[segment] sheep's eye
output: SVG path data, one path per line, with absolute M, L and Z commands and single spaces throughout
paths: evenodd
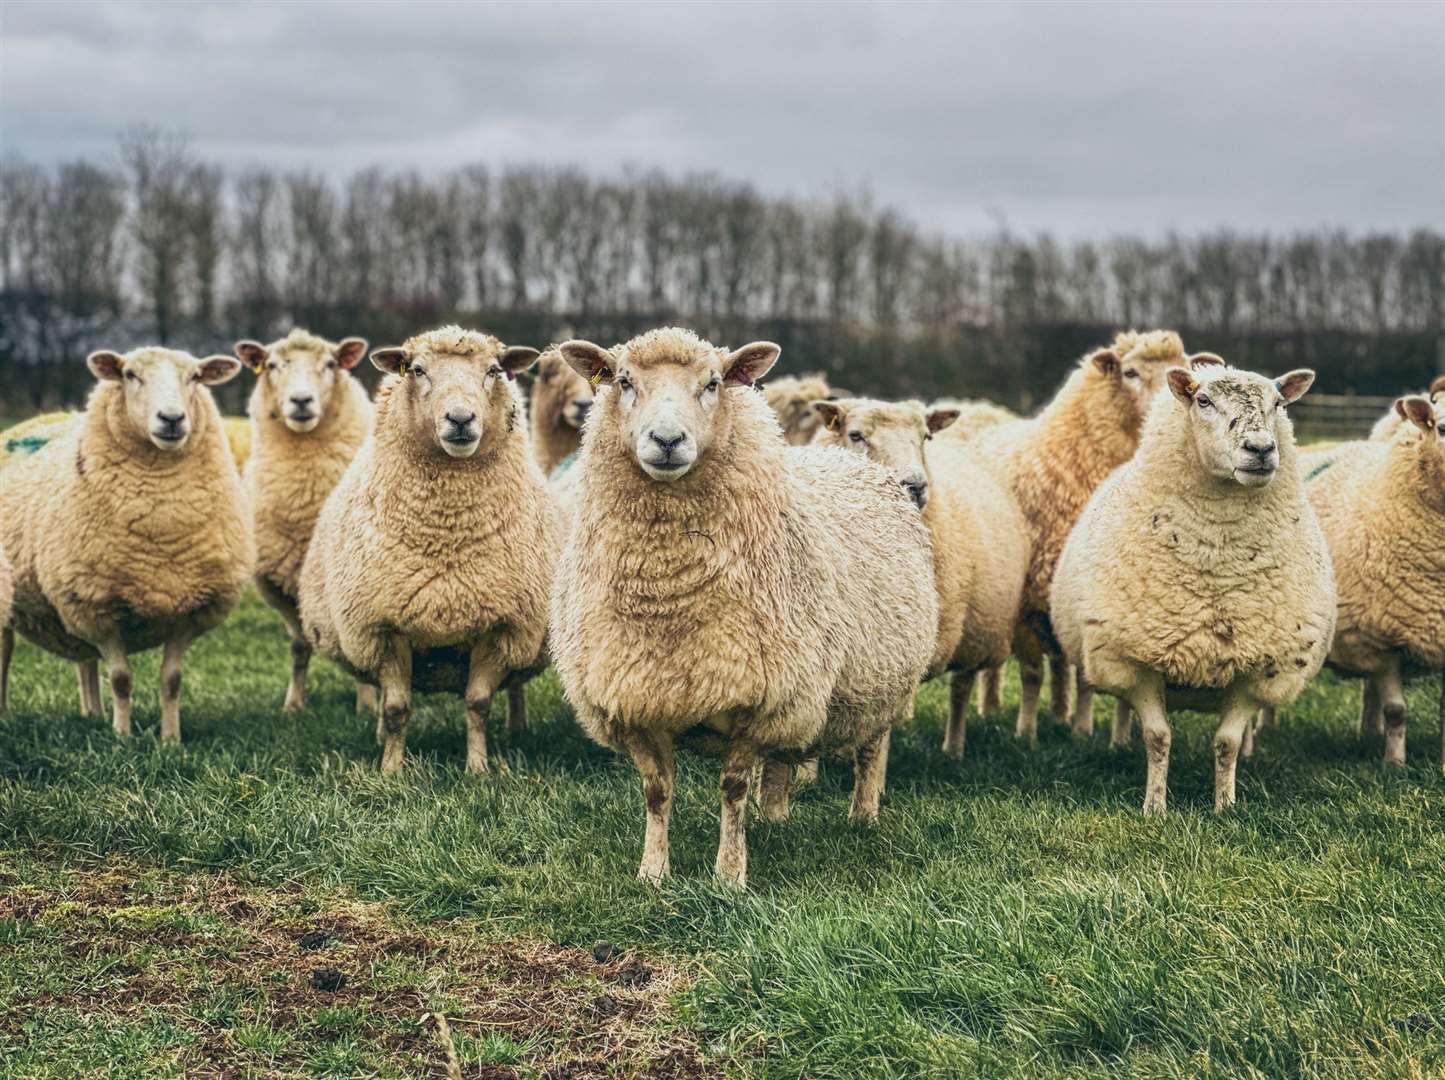
M 267 361 L 267 369 L 273 371 L 278 370 L 280 365 L 275 361 Z
M 413 364 L 410 369 L 415 376 L 426 377 L 427 373 L 425 369 L 419 365 Z
M 487 373 L 489 377 L 494 377 L 503 374 L 500 365 L 494 365 L 489 368 Z
M 932 432 L 924 434 L 924 441 L 931 441 L 934 436 Z
M 1206 396 L 1201 394 L 1196 396 L 1196 404 L 1202 409 L 1214 407 L 1212 401 Z
M 1138 379 L 1139 375 L 1137 371 L 1132 369 L 1124 371 L 1124 377 L 1131 380 Z
M 715 374 L 703 389 L 703 393 L 709 393 L 716 392 L 721 384 L 720 380 Z
M 126 371 L 124 374 L 125 380 L 140 383 L 140 378 L 134 371 Z
M 865 436 L 860 431 L 852 431 L 849 434 L 849 439 L 856 443 L 862 443 L 866 442 Z
M 338 362 L 333 359 L 327 361 L 326 366 L 327 370 L 335 370 L 338 366 Z
M 616 379 L 616 384 L 620 390 L 631 390 L 633 387 L 631 381 L 625 376 L 618 375 Z

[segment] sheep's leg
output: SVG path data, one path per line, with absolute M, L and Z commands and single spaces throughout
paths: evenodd
M 1215 768 L 1215 813 L 1236 805 L 1236 769 L 1242 743 L 1246 734 L 1253 725 L 1257 709 L 1251 702 L 1236 698 L 1232 698 L 1225 703 L 1222 717 L 1214 738 Z
M 290 647 L 292 660 L 291 674 L 282 710 L 290 712 L 303 710 L 306 706 L 306 687 L 307 675 L 313 650 L 303 637 L 292 638 Z
M 1384 760 L 1386 764 L 1403 766 L 1406 762 L 1406 730 L 1407 712 L 1403 692 L 1399 658 L 1392 655 L 1385 669 L 1371 677 L 1375 685 L 1384 720 L 1385 748 Z
M 112 715 L 113 729 L 118 736 L 127 737 L 131 734 L 131 702 L 132 676 L 127 654 L 123 645 L 117 637 L 96 646 L 106 664 L 112 697 Z
M 793 771 L 792 783 L 798 790 L 812 785 L 817 782 L 819 775 L 820 762 L 818 758 L 811 758 L 798 765 Z
M 977 676 L 976 672 L 967 673 L 955 671 L 950 677 L 950 710 L 942 746 L 943 753 L 962 758 L 965 752 L 968 712 Z
M 180 697 L 182 678 L 182 660 L 192 640 L 191 635 L 187 634 L 169 641 L 164 646 L 161 669 L 161 714 L 160 737 L 163 742 L 180 742 Z
M 730 745 L 723 763 L 720 781 L 721 805 L 720 841 L 715 866 L 715 874 L 725 882 L 741 888 L 746 887 L 747 859 L 745 824 L 749 788 L 757 755 L 755 749 L 747 743 L 734 741 Z
M 526 709 L 525 684 L 517 683 L 508 688 L 508 703 L 507 726 L 508 731 L 515 732 L 526 730 L 528 725 Z
M 394 639 L 380 666 L 379 677 L 382 705 L 380 714 L 383 731 L 382 774 L 394 774 L 400 770 L 404 761 L 406 734 L 411 708 L 411 681 L 412 655 L 410 645 L 405 640 Z
M 1143 809 L 1146 814 L 1164 814 L 1167 809 L 1167 781 L 1172 733 L 1168 723 L 1163 686 L 1156 676 L 1134 687 L 1129 699 L 1140 719 L 1147 760 L 1146 788 Z
M 1002 710 L 1002 701 L 1001 692 L 1003 672 L 1003 666 L 989 668 L 985 670 L 979 687 L 978 711 L 982 715 Z
M 358 715 L 379 715 L 379 697 L 377 688 L 367 683 L 357 682 L 355 689 L 355 710 Z M 378 722 L 378 743 L 380 742 L 382 730 Z
M 1243 729 L 1239 751 L 1239 756 L 1246 760 L 1252 758 L 1255 746 L 1255 737 L 1257 730 L 1262 724 L 1262 710 L 1252 710 Z
M 1128 701 L 1120 697 L 1116 702 L 1110 741 L 1111 748 L 1118 748 L 1127 747 L 1132 740 L 1133 718 L 1133 711 Z
M 96 658 L 77 663 L 77 671 L 80 687 L 82 714 L 88 716 L 103 717 L 103 705 L 99 677 L 99 662 Z
M 1441 672 L 1441 698 L 1439 710 L 1440 731 L 1439 736 L 1439 762 L 1442 768 L 1445 769 L 1445 671 Z
M 1279 727 L 1279 720 L 1277 710 L 1272 706 L 1265 706 L 1260 710 L 1259 717 L 1260 722 L 1258 726 L 1263 727 Z
M 467 731 L 467 747 L 466 770 L 473 773 L 486 773 L 489 767 L 486 728 L 492 695 L 506 674 L 497 668 L 494 645 L 489 641 L 475 646 L 471 650 L 468 680 L 465 698 Z
M 6 712 L 8 708 L 10 667 L 14 649 L 15 633 L 11 627 L 0 628 L 0 713 Z
M 1095 728 L 1093 712 L 1094 690 L 1086 681 L 1083 664 L 1072 666 L 1075 679 L 1075 699 L 1071 727 L 1072 734 L 1077 739 L 1090 739 L 1094 734 Z
M 761 771 L 760 792 L 758 799 L 761 812 L 767 820 L 775 822 L 785 821 L 789 815 L 789 800 L 793 769 L 788 764 L 769 759 L 763 762 Z
M 1359 732 L 1361 736 L 1383 734 L 1383 710 L 1378 688 L 1373 678 L 1366 678 L 1363 685 Z
M 854 753 L 855 781 L 849 819 L 872 822 L 877 820 L 882 795 L 884 788 L 891 732 L 886 731 L 873 740 L 858 747 Z
M 627 745 L 641 777 L 646 813 L 646 828 L 643 854 L 638 873 L 640 879 L 658 882 L 669 873 L 668 832 L 674 785 L 674 758 L 671 737 L 664 734 L 638 733 L 628 738 Z
M 1061 722 L 1069 720 L 1070 714 L 1070 688 L 1072 667 L 1061 655 L 1053 654 L 1048 657 L 1048 671 L 1050 683 L 1050 709 L 1055 719 Z
M 1038 660 L 1026 660 L 1021 658 L 1019 667 L 1021 691 L 1019 710 L 1016 729 L 1016 737 L 1027 740 L 1032 746 L 1037 744 L 1037 717 L 1043 680 L 1042 662 Z

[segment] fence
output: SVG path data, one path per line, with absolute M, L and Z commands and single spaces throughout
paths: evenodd
M 1291 418 L 1298 434 L 1304 438 L 1314 440 L 1322 439 L 1335 440 L 1353 439 L 1366 436 L 1375 422 L 1393 405 L 1395 398 L 1352 394 L 1336 395 L 1311 393 L 1290 409 Z

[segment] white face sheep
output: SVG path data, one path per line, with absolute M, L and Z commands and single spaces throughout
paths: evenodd
M 314 431 L 330 413 L 339 385 L 343 394 L 347 390 L 342 373 L 349 372 L 366 353 L 368 342 L 360 337 L 349 337 L 334 345 L 299 329 L 268 346 L 249 340 L 238 341 L 234 347 L 237 357 L 257 375 L 257 402 L 272 415 L 278 415 L 290 431 L 301 435 Z
M 182 656 L 195 638 L 220 623 L 239 598 L 254 564 L 254 548 L 239 479 L 209 387 L 235 376 L 241 365 L 231 356 L 198 359 L 177 350 L 144 347 L 124 355 L 108 351 L 93 352 L 87 362 L 99 383 L 82 418 L 37 452 L 0 472 L 0 537 L 17 570 L 16 627 L 24 635 L 50 651 L 82 663 L 82 702 L 87 711 L 100 711 L 95 659 L 106 663 L 114 702 L 113 725 L 119 735 L 130 733 L 130 654 L 164 644 L 161 672 L 161 738 L 179 740 L 179 702 Z
M 739 886 L 746 882 L 745 809 L 755 763 L 763 762 L 762 802 L 765 815 L 786 816 L 789 765 L 819 752 L 849 751 L 855 759 L 854 816 L 876 817 L 890 726 L 906 717 L 933 647 L 937 617 L 927 532 L 894 478 L 872 463 L 827 448 L 788 448 L 762 396 L 748 389 L 778 358 L 778 346 L 762 341 L 726 352 L 682 329 L 666 328 L 643 335 L 612 351 L 580 340 L 563 344 L 562 354 L 581 375 L 601 386 L 584 437 L 575 514 L 552 590 L 550 639 L 554 663 L 583 728 L 599 743 L 631 753 L 642 777 L 648 823 L 640 876 L 653 880 L 667 873 L 674 744 L 684 738 L 722 754 L 722 824 L 715 872 Z
M 593 402 L 593 388 L 569 366 L 555 346 L 543 352 L 538 362 L 529 403 L 533 448 L 544 474 L 549 474 L 564 460 L 579 451 L 582 425 Z
M 1212 364 L 1167 372 L 1171 395 L 1159 395 L 1150 414 L 1139 452 L 1097 489 L 1065 546 L 1052 587 L 1052 617 L 1060 641 L 1089 683 L 1129 702 L 1142 720 L 1148 760 L 1145 812 L 1164 812 L 1170 738 L 1165 702 L 1222 710 L 1216 738 L 1216 810 L 1235 802 L 1235 765 L 1243 736 L 1258 708 L 1288 705 L 1319 669 L 1329 648 L 1335 625 L 1335 587 L 1324 539 L 1302 492 L 1286 406 L 1304 394 L 1315 377 L 1308 371 L 1291 372 L 1277 380 Z
M 807 445 L 814 439 L 820 423 L 818 414 L 813 411 L 814 403 L 831 398 L 832 392 L 825 377 L 819 373 L 800 376 L 785 376 L 769 380 L 762 388 L 765 399 L 779 420 L 785 438 L 790 445 Z

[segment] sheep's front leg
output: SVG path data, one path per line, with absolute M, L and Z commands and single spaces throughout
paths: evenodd
M 303 710 L 306 706 L 306 689 L 307 675 L 313 650 L 303 637 L 292 638 L 290 645 L 292 662 L 290 678 L 283 705 L 283 711 L 291 712 Z
M 1128 701 L 1122 698 L 1116 699 L 1115 712 L 1111 731 L 1110 744 L 1111 748 L 1118 748 L 1127 747 L 1132 740 L 1133 720 L 1133 711 Z
M 96 644 L 106 665 L 112 696 L 113 729 L 118 736 L 127 737 L 131 734 L 131 704 L 132 676 L 127 653 L 118 636 Z
M 1254 704 L 1238 696 L 1231 696 L 1225 703 L 1220 723 L 1216 731 L 1213 744 L 1215 757 L 1215 813 L 1234 806 L 1236 800 L 1236 770 L 1242 744 L 1247 732 L 1252 728 L 1258 710 Z
M 1016 737 L 1027 740 L 1032 746 L 1037 744 L 1037 717 L 1043 681 L 1042 660 L 1020 658 L 1019 664 L 1020 684 L 1020 703 L 1016 728 Z
M 383 774 L 394 774 L 400 770 L 404 760 L 406 735 L 411 705 L 411 684 L 412 654 L 409 642 L 395 637 L 389 644 L 387 655 L 383 658 L 379 673 L 381 704 L 380 714 L 383 731 L 383 747 L 381 770 Z
M 193 638 L 187 634 L 168 641 L 164 647 L 161 669 L 161 718 L 160 737 L 163 742 L 180 742 L 180 696 L 182 680 L 182 660 Z
M 800 789 L 816 783 L 819 777 L 820 763 L 819 758 L 812 758 L 803 762 L 794 769 L 792 779 L 794 786 Z
M 1252 758 L 1254 752 L 1256 731 L 1262 725 L 1262 710 L 1251 711 L 1248 721 L 1244 725 L 1239 752 L 1239 756 L 1246 760 Z
M 1383 734 L 1384 718 L 1382 704 L 1374 678 L 1366 678 L 1363 685 L 1359 732 L 1361 736 Z
M 891 731 L 886 731 L 856 749 L 854 754 L 855 780 L 849 815 L 851 820 L 873 822 L 878 819 L 881 797 L 884 789 Z
M 100 682 L 98 658 L 80 662 L 77 666 L 81 687 L 82 713 L 87 716 L 102 717 L 104 713 Z
M 1055 719 L 1061 722 L 1068 720 L 1070 716 L 1070 702 L 1071 666 L 1063 656 L 1055 654 L 1048 657 L 1048 668 L 1050 684 L 1050 709 Z
M 789 803 L 793 772 L 792 767 L 785 763 L 767 759 L 762 765 L 759 800 L 760 811 L 767 820 L 775 822 L 785 821 L 789 815 Z
M 724 881 L 740 888 L 746 887 L 747 861 L 745 822 L 749 788 L 758 753 L 750 744 L 735 740 L 730 745 L 723 763 L 720 780 L 721 808 L 720 840 L 715 866 L 715 874 Z
M 954 757 L 962 757 L 965 753 L 968 712 L 977 676 L 976 672 L 954 672 L 950 677 L 950 710 L 942 746 L 943 752 Z
M 1147 777 L 1143 809 L 1146 814 L 1164 814 L 1167 809 L 1167 781 L 1172 733 L 1168 722 L 1162 682 L 1157 675 L 1151 673 L 1129 693 L 1129 700 L 1140 719 L 1147 760 Z
M 1392 655 L 1383 670 L 1371 676 L 1383 715 L 1385 742 L 1384 760 L 1386 764 L 1403 766 L 1406 762 L 1406 732 L 1407 710 L 1404 698 L 1399 657 Z
M 1071 725 L 1072 734 L 1075 739 L 1087 739 L 1093 736 L 1095 729 L 1093 712 L 1094 690 L 1086 681 L 1083 664 L 1073 666 L 1075 681 L 1075 699 Z
M 382 739 L 383 730 L 380 720 L 379 694 L 376 687 L 362 682 L 357 682 L 355 689 L 355 711 L 359 716 L 377 715 L 378 719 L 377 730 L 377 740 L 379 745 Z
M 527 730 L 528 723 L 526 709 L 525 684 L 518 683 L 508 688 L 508 701 L 507 730 L 514 732 Z
M 981 715 L 999 711 L 1003 708 L 1001 692 L 1003 673 L 1003 667 L 999 666 L 986 669 L 980 681 L 978 695 L 978 710 Z
M 640 731 L 628 737 L 626 745 L 641 776 L 646 816 L 646 826 L 643 855 L 638 873 L 640 879 L 659 882 L 669 873 L 669 857 L 668 834 L 674 787 L 674 756 L 671 735 Z
M 486 728 L 492 696 L 505 674 L 498 666 L 494 644 L 489 641 L 474 645 L 470 654 L 468 682 L 465 697 L 467 732 L 466 770 L 473 773 L 486 773 L 489 767 Z
M 1439 735 L 1439 764 L 1445 770 L 1445 671 L 1441 672 L 1441 697 L 1439 711 L 1439 720 L 1440 724 Z
M 11 627 L 0 628 L 0 713 L 4 713 L 8 708 L 10 666 L 13 655 L 15 639 L 15 632 Z

